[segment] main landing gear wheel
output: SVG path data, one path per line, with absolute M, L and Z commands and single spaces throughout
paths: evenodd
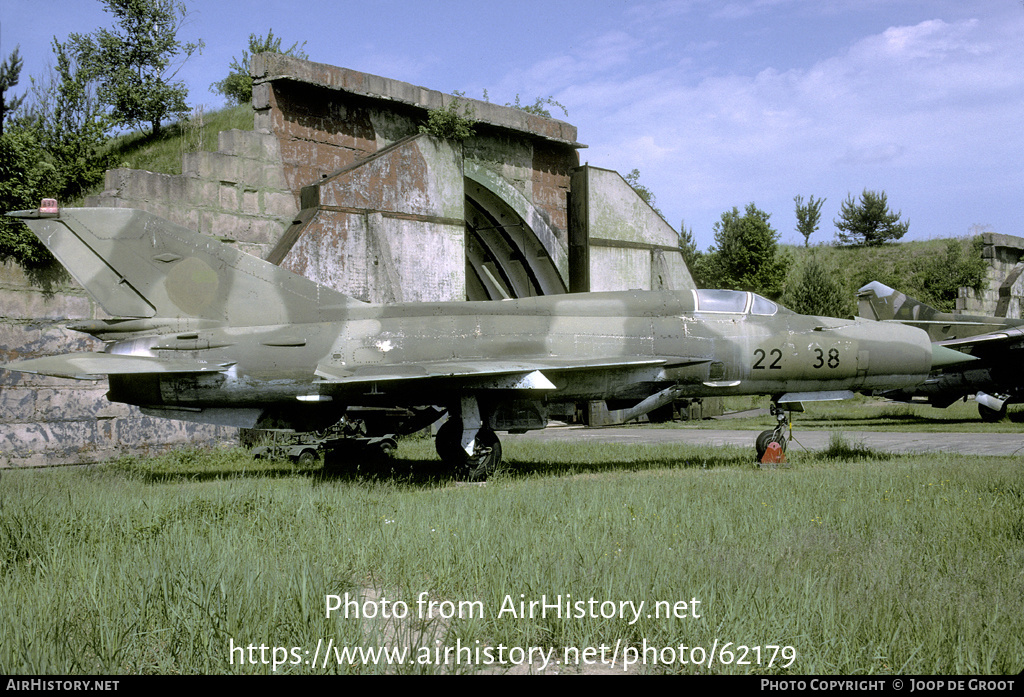
M 979 403 L 978 408 L 979 414 L 982 420 L 989 423 L 996 423 L 1006 418 L 1007 411 L 1005 402 L 1001 410 L 996 410 Z
M 449 419 L 439 429 L 435 439 L 435 448 L 442 461 L 452 466 L 471 481 L 483 481 L 496 472 L 501 462 L 502 452 L 500 441 L 496 433 L 488 428 L 480 428 L 475 439 L 474 454 L 471 458 L 461 446 L 462 424 L 456 419 Z

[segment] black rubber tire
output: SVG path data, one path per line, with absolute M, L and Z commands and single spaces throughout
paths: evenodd
M 392 458 L 398 449 L 398 445 L 396 441 L 390 438 L 386 438 L 377 444 L 378 455 L 385 460 Z
M 462 467 L 470 457 L 463 449 L 460 443 L 462 431 L 462 425 L 458 420 L 450 418 L 440 427 L 435 437 L 435 449 L 438 455 L 443 462 L 454 467 Z
M 475 445 L 476 453 L 471 459 L 461 445 L 462 423 L 455 419 L 449 419 L 440 428 L 435 438 L 435 449 L 443 462 L 450 466 L 470 481 L 484 481 L 498 470 L 502 456 L 501 443 L 496 433 L 488 428 L 481 428 L 478 432 Z
M 494 431 L 487 429 L 481 429 L 478 433 L 476 441 L 475 450 L 479 453 L 472 458 L 468 458 L 463 468 L 469 481 L 477 482 L 484 481 L 490 476 L 496 473 L 500 467 L 502 456 L 502 449 L 500 441 Z
M 984 422 L 991 423 L 996 423 L 1001 421 L 1006 418 L 1007 414 L 1006 404 L 1004 404 L 1002 410 L 996 410 L 979 403 L 978 406 L 979 415 Z

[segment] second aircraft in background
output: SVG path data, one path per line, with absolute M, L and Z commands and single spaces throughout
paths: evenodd
M 922 384 L 884 393 L 890 398 L 909 401 L 915 398 L 926 399 L 933 407 L 944 408 L 961 398 L 975 397 L 981 418 L 987 421 L 997 421 L 1005 417 L 1007 404 L 1024 401 L 1024 374 L 1021 370 L 1021 362 L 1024 357 L 1024 319 L 1017 319 L 941 312 L 917 300 L 876 281 L 867 284 L 858 291 L 859 314 L 862 318 L 899 323 L 924 329 L 936 345 L 959 350 L 979 360 L 942 367 L 937 370 Z

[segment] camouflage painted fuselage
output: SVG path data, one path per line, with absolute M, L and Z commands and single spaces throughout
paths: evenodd
M 143 337 L 111 346 L 109 350 L 166 359 L 184 358 L 231 367 L 218 373 L 112 375 L 110 399 L 150 407 L 251 409 L 219 415 L 241 425 L 260 411 L 282 421 L 287 410 L 317 422 L 338 418 L 346 406 L 388 406 L 447 405 L 469 390 L 493 402 L 506 399 L 543 401 L 639 400 L 673 385 L 683 397 L 870 389 L 913 385 L 929 372 L 932 356 L 925 334 L 895 325 L 800 316 L 759 298 L 767 315 L 746 310 L 702 312 L 695 308 L 702 291 L 593 293 L 490 302 L 424 303 L 348 307 L 337 320 L 305 324 L 215 328 L 186 333 Z M 744 305 L 758 296 L 736 292 Z M 523 380 L 539 370 L 545 382 Z
M 478 416 L 494 430 L 508 425 L 502 410 L 525 408 L 536 416 L 515 420 L 516 428 L 543 427 L 547 404 L 597 399 L 633 401 L 714 395 L 808 393 L 909 387 L 924 380 L 932 365 L 932 347 L 923 331 L 900 325 L 797 315 L 755 294 L 735 291 L 631 292 L 572 294 L 503 301 L 374 305 L 363 303 L 209 238 L 139 210 L 98 208 L 27 211 L 17 213 L 109 314 L 123 319 L 86 321 L 73 326 L 109 342 L 104 352 L 45 357 L 8 364 L 7 369 L 87 379 L 109 378 L 111 400 L 137 405 L 162 416 L 241 426 L 286 425 L 308 430 L 335 421 L 349 406 L 441 406 L 475 424 Z

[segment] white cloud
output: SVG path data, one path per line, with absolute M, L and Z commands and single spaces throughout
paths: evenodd
M 958 195 L 963 169 L 986 163 L 991 190 L 1003 198 L 1020 189 L 1020 165 L 1024 150 L 1024 52 L 1019 37 L 1024 31 L 1024 12 L 1010 23 L 995 18 L 956 20 L 930 19 L 868 35 L 844 48 L 783 72 L 766 65 L 754 74 L 707 75 L 698 80 L 674 66 L 656 62 L 621 74 L 622 54 L 604 64 L 574 60 L 571 83 L 555 96 L 569 106 L 582 140 L 593 146 L 582 154 L 591 163 L 625 171 L 639 167 L 643 182 L 653 190 L 670 221 L 684 217 L 704 239 L 721 211 L 755 200 L 767 210 L 775 209 L 777 227 L 786 227 L 795 193 L 825 195 L 836 204 L 850 191 L 891 186 L 899 190 L 900 206 L 933 228 L 946 224 L 957 204 L 943 198 Z M 640 34 L 628 38 L 619 33 L 595 39 L 594 46 L 645 46 Z M 1000 220 L 1016 220 L 1024 228 L 1019 197 L 1001 213 Z M 1000 205 L 1001 198 L 989 196 L 983 201 L 963 202 L 961 216 L 973 205 Z M 949 220 L 955 231 L 970 224 Z

